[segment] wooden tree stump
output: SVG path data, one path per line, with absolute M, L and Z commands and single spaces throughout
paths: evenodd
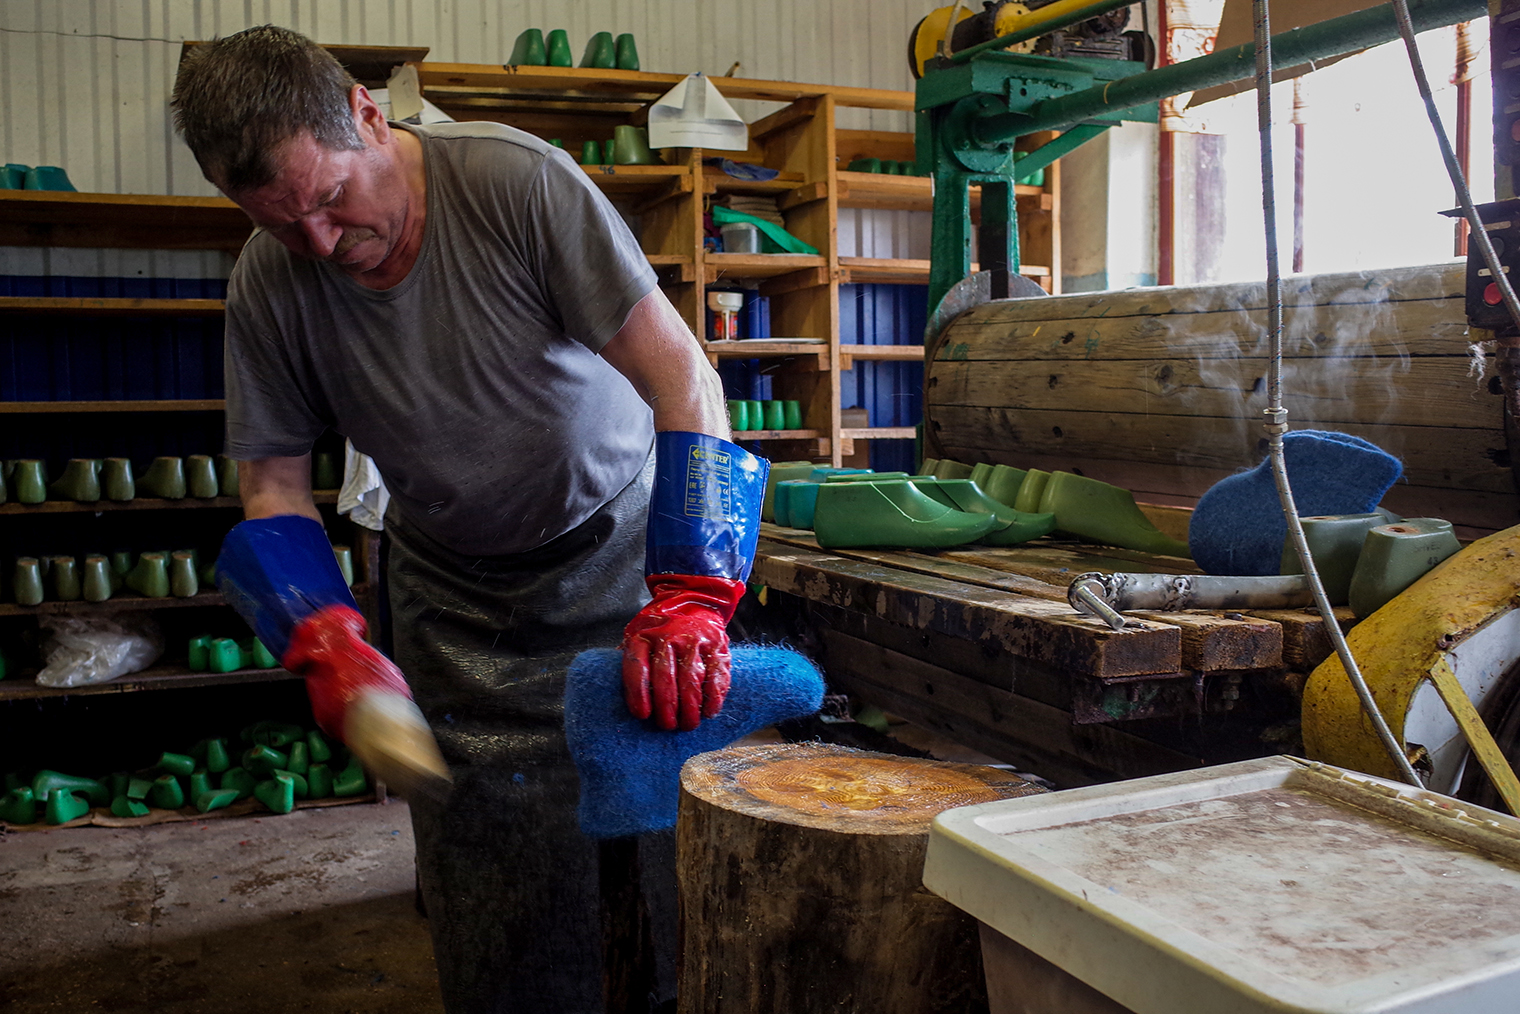
M 987 1011 L 976 921 L 923 888 L 922 873 L 930 823 L 944 809 L 1043 791 L 1008 772 L 986 767 L 900 757 L 822 744 L 790 744 L 732 748 L 695 757 L 682 768 L 678 844 L 682 960 L 679 976 L 680 1014 L 752 1014 L 762 1011 L 898 1014 Z

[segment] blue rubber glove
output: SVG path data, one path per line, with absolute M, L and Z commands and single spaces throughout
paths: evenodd
M 730 658 L 726 626 L 743 595 L 758 540 L 760 512 L 770 464 L 728 441 L 698 433 L 667 431 L 656 435 L 656 472 L 646 539 L 646 581 L 653 598 L 624 629 L 622 670 L 625 703 L 636 718 L 653 718 L 660 728 L 689 730 L 720 711 L 730 681 Z

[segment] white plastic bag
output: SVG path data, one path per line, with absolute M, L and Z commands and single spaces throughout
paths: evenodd
M 162 655 L 163 639 L 156 623 L 146 614 L 115 614 L 94 616 L 46 616 L 39 621 L 45 635 L 43 652 L 46 664 L 35 680 L 40 686 L 67 688 L 101 683 L 148 668 Z

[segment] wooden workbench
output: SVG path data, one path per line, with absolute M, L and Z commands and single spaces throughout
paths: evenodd
M 1307 673 L 1330 652 L 1323 625 L 1313 611 L 1133 613 L 1122 632 L 1075 612 L 1065 598 L 1068 583 L 1086 571 L 1198 573 L 1191 561 L 1048 539 L 1008 548 L 976 547 L 937 551 L 874 549 L 822 550 L 809 531 L 763 525 L 752 581 L 794 600 L 809 646 L 819 657 L 832 686 L 1006 761 L 1072 784 L 1138 776 L 1293 749 L 1298 692 Z

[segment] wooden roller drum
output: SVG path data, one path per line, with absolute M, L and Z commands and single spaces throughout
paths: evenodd
M 732 748 L 695 757 L 682 769 L 678 845 L 682 946 L 678 1009 L 685 1014 L 752 1014 L 757 1011 L 905 1014 L 988 1010 L 976 922 L 923 888 L 921 877 L 930 823 L 943 810 L 1043 791 L 1010 773 L 993 768 L 890 756 L 819 743 Z

